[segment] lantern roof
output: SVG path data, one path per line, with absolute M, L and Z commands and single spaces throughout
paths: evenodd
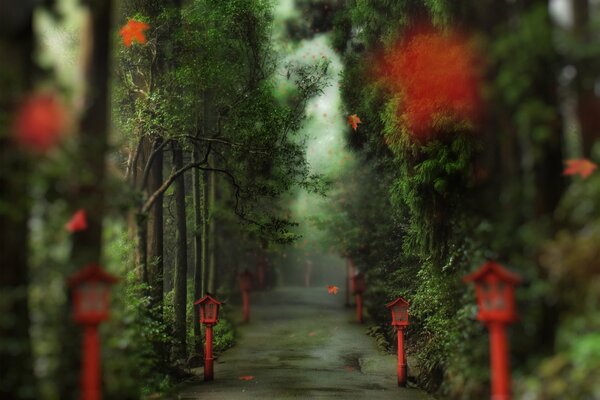
M 386 308 L 390 308 L 394 306 L 399 303 L 402 305 L 404 305 L 409 306 L 409 302 L 404 299 L 405 298 L 399 297 L 398 298 L 386 304 Z
M 521 282 L 521 277 L 517 274 L 507 269 L 501 265 L 493 261 L 488 261 L 481 266 L 478 270 L 462 278 L 464 282 L 475 282 L 483 280 L 487 276 L 491 274 L 496 276 L 502 280 L 508 283 L 513 284 L 517 284 Z
M 205 295 L 205 296 L 195 302 L 194 305 L 196 305 L 204 303 L 210 301 L 215 303 L 219 305 L 223 304 L 208 294 Z
M 83 282 L 104 282 L 113 284 L 118 282 L 118 278 L 108 273 L 101 267 L 95 263 L 90 263 L 73 274 L 71 276 L 68 280 L 68 286 L 73 287 Z

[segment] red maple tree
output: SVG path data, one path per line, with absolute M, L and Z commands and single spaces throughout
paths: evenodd
M 378 66 L 379 79 L 383 79 L 393 90 L 401 93 L 402 101 L 399 112 L 406 122 L 411 135 L 420 139 L 427 139 L 446 122 L 476 122 L 481 104 L 480 91 L 479 60 L 467 39 L 455 32 L 439 32 L 430 28 L 421 28 L 406 35 L 404 39 L 385 54 Z

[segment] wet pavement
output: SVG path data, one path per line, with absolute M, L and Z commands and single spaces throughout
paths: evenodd
M 344 296 L 341 291 L 336 295 L 328 295 L 326 287 L 312 288 L 281 288 L 271 292 L 251 294 L 251 323 L 239 327 L 237 345 L 223 354 L 215 362 L 214 368 L 215 378 L 214 382 L 203 382 L 201 378 L 185 383 L 174 398 L 184 400 L 199 399 L 222 400 L 255 399 L 383 399 L 423 400 L 429 398 L 422 392 L 415 389 L 399 388 L 396 382 L 396 356 L 378 352 L 374 339 L 366 335 L 366 327 L 355 322 L 354 310 L 343 307 Z

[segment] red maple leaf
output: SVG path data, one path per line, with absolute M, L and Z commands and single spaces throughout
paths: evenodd
M 122 27 L 120 31 L 124 45 L 128 47 L 132 45 L 134 41 L 144 45 L 147 41 L 145 34 L 145 31 L 151 27 L 149 25 L 143 22 L 130 19 L 127 24 Z
M 477 55 L 467 39 L 455 32 L 442 33 L 430 28 L 426 27 L 416 29 L 384 55 L 384 61 L 378 65 L 378 72 L 384 82 L 401 95 L 401 100 L 399 113 L 405 121 L 410 132 L 413 136 L 423 139 L 429 138 L 433 132 L 449 123 L 466 122 L 472 123 L 476 121 L 482 101 L 480 93 L 481 81 L 478 69 L 479 61 Z
M 355 114 L 348 116 L 348 122 L 355 132 L 357 130 L 358 126 L 358 124 L 362 123 L 360 119 L 357 115 L 358 114 Z
M 240 376 L 239 378 L 240 380 L 249 381 L 254 379 L 254 376 L 248 375 L 243 375 L 245 376 Z
M 39 153 L 44 153 L 54 147 L 59 143 L 66 128 L 66 113 L 56 96 L 50 93 L 32 95 L 22 103 L 17 112 L 13 127 L 13 137 L 15 141 L 24 147 Z
M 597 167 L 595 163 L 587 159 L 583 158 L 584 159 L 573 159 L 565 161 L 566 166 L 563 172 L 563 175 L 574 175 L 578 174 L 584 179 L 590 176 Z
M 72 233 L 80 231 L 87 229 L 87 222 L 86 213 L 84 209 L 79 209 L 81 210 L 76 211 L 73 215 L 69 221 L 65 226 L 66 230 Z
M 328 290 L 328 294 L 334 294 L 334 295 L 338 293 L 339 289 L 337 286 L 333 285 L 328 285 L 327 290 Z

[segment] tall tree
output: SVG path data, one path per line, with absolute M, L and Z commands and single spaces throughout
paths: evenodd
M 72 190 L 73 196 L 70 200 L 74 210 L 81 208 L 86 209 L 87 219 L 87 229 L 74 233 L 71 257 L 71 265 L 73 269 L 80 268 L 91 262 L 102 263 L 102 249 L 103 219 L 105 211 L 105 173 L 106 168 L 105 157 L 108 146 L 109 89 L 112 31 L 111 32 L 112 0 L 107 1 L 92 1 L 88 3 L 89 15 L 86 28 L 87 47 L 82 53 L 86 55 L 83 62 L 85 89 L 85 104 L 79 124 L 78 145 L 82 174 Z M 79 329 L 71 321 L 69 303 L 63 313 L 67 319 L 63 325 L 65 329 L 62 342 L 61 362 L 59 370 L 60 396 L 65 399 L 78 397 L 80 355 L 78 346 L 73 344 L 79 343 Z
M 34 41 L 32 26 L 33 3 L 24 4 L 17 1 L 0 1 L 0 58 L 11 62 L 4 62 L 0 71 L 0 248 L 0 312 L 3 316 L 0 320 L 0 391 L 0 397 L 10 399 L 34 399 L 38 397 L 36 381 L 33 372 L 33 362 L 31 346 L 28 292 L 29 273 L 28 254 L 28 220 L 30 213 L 29 188 L 31 165 L 26 154 L 11 141 L 11 127 L 19 102 L 32 87 L 34 71 L 33 57 Z
M 186 197 L 184 176 L 182 173 L 175 181 L 175 205 L 176 243 L 175 279 L 174 288 L 174 301 L 175 323 L 174 331 L 175 341 L 175 353 L 179 359 L 185 359 L 187 355 L 187 345 L 186 341 L 187 331 L 186 321 L 187 299 L 187 264 L 188 260 L 187 253 L 187 241 Z M 173 165 L 176 170 L 183 168 L 183 151 L 179 143 L 173 142 Z

